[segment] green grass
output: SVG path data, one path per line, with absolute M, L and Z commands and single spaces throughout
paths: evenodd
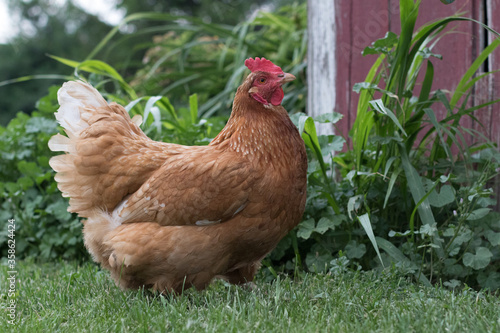
M 188 290 L 180 297 L 165 297 L 145 291 L 122 291 L 115 286 L 106 272 L 91 264 L 78 265 L 74 263 L 36 264 L 28 261 L 17 263 L 18 279 L 18 327 L 10 327 L 13 332 L 164 332 L 168 331 L 183 332 L 417 332 L 500 332 L 500 300 L 497 296 L 468 289 L 455 293 L 440 287 L 433 288 L 417 286 L 391 273 L 347 273 L 335 276 L 306 274 L 297 281 L 287 278 L 281 278 L 272 282 L 264 282 L 262 277 L 256 281 L 257 289 L 252 291 L 218 281 L 202 292 Z M 2 307 L 5 306 L 6 295 L 2 295 Z M 2 266 L 2 277 L 6 275 L 6 267 Z M 6 327 L 3 320 L 0 330 Z

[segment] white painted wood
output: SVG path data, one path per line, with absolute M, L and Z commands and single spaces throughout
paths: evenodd
M 311 116 L 316 116 L 334 111 L 336 99 L 336 84 L 335 80 L 336 72 L 336 67 L 335 56 L 336 48 L 335 44 L 336 40 L 335 35 L 336 31 L 335 24 L 335 5 L 333 0 L 308 0 L 308 58 L 307 78 L 308 90 L 307 113 Z M 318 134 L 334 134 L 334 129 L 331 124 L 318 124 Z

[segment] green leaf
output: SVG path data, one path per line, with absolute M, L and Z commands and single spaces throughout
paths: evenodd
M 21 177 L 17 179 L 17 183 L 22 189 L 22 190 L 26 191 L 26 190 L 34 185 L 34 180 L 33 182 L 32 178 L 25 177 Z
M 408 136 L 398 120 L 395 114 L 390 110 L 385 107 L 382 100 L 380 99 L 376 99 L 378 100 L 373 100 L 369 102 L 370 104 L 374 109 L 382 114 L 387 115 L 399 129 L 400 129 L 404 136 Z
M 453 187 L 449 185 L 443 185 L 445 186 L 441 187 L 440 191 L 437 195 L 436 199 L 432 193 L 430 197 L 431 204 L 435 207 L 442 207 L 453 202 L 455 199 L 455 191 Z
M 455 201 L 455 191 L 453 187 L 449 185 L 445 185 L 441 187 L 439 194 L 435 188 L 428 197 L 429 203 L 434 207 L 443 207 Z M 426 179 L 424 186 L 429 189 L 434 185 L 430 180 Z
M 498 290 L 500 287 L 500 272 L 480 272 L 478 275 L 477 279 L 482 288 L 486 288 L 492 290 L 490 291 Z
M 452 243 L 448 246 L 448 255 L 450 256 L 454 256 L 458 254 L 460 250 L 462 244 L 469 242 L 472 239 L 473 235 L 472 231 L 468 228 L 462 227 L 458 232 L 457 236 L 453 239 Z M 452 237 L 454 236 L 455 232 L 452 228 L 448 228 L 445 233 L 450 235 Z
M 36 184 L 39 185 L 45 181 L 50 180 L 52 176 L 52 173 L 49 171 L 43 175 L 37 176 L 35 179 Z
M 255 24 L 267 25 L 272 26 L 277 26 L 281 28 L 282 30 L 287 31 L 293 31 L 294 26 L 293 22 L 290 18 L 283 16 L 264 11 L 262 11 L 258 14 L 261 15 L 254 20 Z
M 82 70 L 91 73 L 93 73 L 110 77 L 116 80 L 132 99 L 137 99 L 138 97 L 135 92 L 131 87 L 123 78 L 113 67 L 106 63 L 102 61 L 98 60 L 86 60 L 82 62 L 78 62 L 71 60 L 51 55 L 48 56 L 68 66 L 75 68 L 75 71 Z
M 360 244 L 355 241 L 356 240 L 352 240 L 346 245 L 345 250 L 346 254 L 349 259 L 354 259 L 352 258 L 358 259 L 362 257 L 366 252 L 366 248 L 365 244 Z
M 157 101 L 157 105 L 158 105 L 163 109 L 167 111 L 175 122 L 178 122 L 178 118 L 175 109 L 168 98 L 164 96 L 159 100 Z
M 299 134 L 302 134 L 304 131 L 306 121 L 312 117 L 305 115 L 301 115 L 298 120 L 298 126 Z
M 486 237 L 492 246 L 500 246 L 500 233 L 497 233 L 492 231 L 488 231 L 486 234 Z
M 384 266 L 382 258 L 380 254 L 376 239 L 375 238 L 371 224 L 370 219 L 368 214 L 363 214 L 365 215 L 358 216 L 358 219 L 366 233 L 372 244 L 377 254 L 382 265 L 383 266 Z
M 410 229 L 414 234 L 414 215 L 417 210 L 423 223 L 431 226 L 436 224 L 436 222 L 431 208 L 429 203 L 428 196 L 430 192 L 426 193 L 421 178 L 418 173 L 412 165 L 406 152 L 406 148 L 403 144 L 399 144 L 402 165 L 406 175 L 410 191 L 414 200 L 416 207 L 413 212 L 410 219 Z M 440 236 L 435 231 L 432 241 L 435 246 L 436 244 L 437 253 L 440 258 L 444 258 L 444 250 L 442 249 Z M 441 179 L 436 182 L 434 186 L 437 186 L 438 182 L 445 181 Z
M 392 173 L 392 174 L 390 178 L 386 195 L 384 201 L 383 208 L 385 209 L 389 199 L 391 193 L 395 183 L 401 171 L 400 169 L 399 169 Z
M 363 56 L 373 54 L 387 53 L 390 50 L 398 43 L 398 37 L 395 33 L 388 31 L 384 37 L 377 40 L 363 50 L 362 54 Z
M 337 152 L 342 150 L 344 146 L 345 142 L 345 139 L 340 136 L 334 135 L 324 135 L 317 138 L 320 144 L 322 154 L 326 157 L 325 158 L 331 154 L 333 152 Z
M 454 109 L 463 95 L 467 94 L 467 90 L 464 88 L 468 86 L 469 79 L 470 81 L 476 73 L 478 69 L 482 66 L 483 62 L 487 60 L 489 55 L 500 45 L 500 39 L 496 38 L 481 52 L 481 53 L 476 59 L 463 76 L 456 88 L 454 93 L 450 101 L 451 108 Z
M 315 121 L 319 123 L 333 123 L 331 124 L 337 123 L 341 118 L 342 120 L 343 115 L 339 113 L 335 112 L 330 112 L 332 113 L 325 113 L 318 116 L 314 118 L 314 122 Z
M 429 108 L 424 108 L 424 112 L 428 117 L 434 127 L 434 129 L 437 133 L 439 137 L 441 143 L 440 148 L 445 150 L 446 153 L 449 159 L 452 159 L 453 157 L 450 147 L 446 142 L 445 137 L 444 139 L 444 134 L 446 134 L 445 128 L 442 126 L 440 122 L 438 122 L 435 114 L 433 110 Z
M 432 225 L 426 224 L 423 224 L 419 230 L 419 233 L 422 235 L 426 235 L 430 237 L 432 237 L 437 231 L 437 224 Z
M 72 216 L 67 210 L 68 206 L 65 200 L 59 200 L 51 204 L 46 207 L 46 212 L 53 215 L 58 221 L 62 222 L 71 220 Z
M 49 134 L 53 134 L 57 133 L 58 129 L 58 126 L 56 121 L 54 120 L 41 117 L 31 117 L 26 123 L 26 128 L 25 126 L 26 133 L 40 133 L 40 132 Z
M 357 195 L 350 198 L 349 198 L 347 207 L 348 213 L 350 219 L 354 219 L 353 218 L 351 213 L 354 212 L 354 213 L 360 208 L 363 201 L 363 195 Z
M 443 285 L 451 289 L 453 289 L 458 287 L 462 284 L 461 283 L 460 281 L 455 279 L 450 279 L 452 280 L 446 281 L 443 284 Z
M 197 123 L 198 115 L 198 99 L 197 94 L 194 94 L 189 97 L 190 112 L 191 118 L 191 124 L 193 124 Z
M 352 134 L 354 152 L 356 168 L 355 169 L 361 171 L 362 156 L 368 141 L 369 135 L 374 124 L 374 113 L 369 111 L 369 102 L 372 98 L 372 94 L 367 90 L 362 90 L 360 94 L 358 101 L 357 113 L 355 122 L 352 129 L 353 135 Z M 370 70 L 365 79 L 365 82 L 369 82 L 375 84 L 378 82 L 378 78 L 377 73 L 385 58 L 385 55 L 381 54 L 378 58 Z
M 331 219 L 327 217 L 322 217 L 318 222 L 314 230 L 316 232 L 323 234 L 328 230 L 330 229 L 334 230 L 336 225 L 334 220 Z
M 46 75 L 43 74 L 39 75 L 32 75 L 24 76 L 12 79 L 1 81 L 0 82 L 0 87 L 10 85 L 10 84 L 24 82 L 34 80 L 58 80 L 65 81 L 74 79 L 74 77 L 72 76 L 56 75 Z
M 431 61 L 427 61 L 427 67 L 424 79 L 422 83 L 422 89 L 421 89 L 417 104 L 417 107 L 415 111 L 416 114 L 420 114 L 420 110 L 426 107 L 428 107 L 433 103 L 429 100 L 429 96 L 431 91 L 434 75 L 434 69 L 433 65 Z
M 125 106 L 125 110 L 130 113 L 133 108 L 144 99 L 148 97 L 141 97 L 136 99 L 135 99 L 129 103 Z
M 297 232 L 297 236 L 304 239 L 310 239 L 312 232 L 316 232 L 320 234 L 324 234 L 328 230 L 334 230 L 336 226 L 340 225 L 342 221 L 341 219 L 336 219 L 328 217 L 322 217 L 316 224 L 314 219 L 312 218 L 302 222 L 299 226 L 299 230 Z
M 33 179 L 40 175 L 43 175 L 42 171 L 35 162 L 33 162 L 19 161 L 17 165 L 19 171 L 23 174 Z
M 360 83 L 355 83 L 352 90 L 357 93 L 359 93 L 363 90 L 374 89 L 379 89 L 377 85 L 373 83 L 367 82 L 358 82 Z
M 309 239 L 311 235 L 315 228 L 315 220 L 312 218 L 309 219 L 304 221 L 299 224 L 297 233 L 297 237 L 299 237 L 305 239 Z
M 476 220 L 480 219 L 486 216 L 491 210 L 491 208 L 478 208 L 470 213 L 470 214 L 467 218 L 468 221 Z
M 385 251 L 394 261 L 399 262 L 405 263 L 410 266 L 412 263 L 397 247 L 387 240 L 380 237 L 376 237 L 377 242 L 381 249 Z M 421 283 L 425 285 L 430 287 L 431 285 L 430 281 L 422 274 L 416 273 L 414 274 Z
M 331 254 L 327 253 L 308 253 L 305 261 L 308 267 L 309 271 L 315 272 L 318 273 L 322 273 L 326 271 L 328 267 L 330 262 L 332 261 L 333 257 Z
M 153 96 L 148 99 L 148 100 L 144 109 L 144 114 L 143 123 L 147 123 L 149 114 L 153 115 L 153 124 L 158 132 L 161 132 L 161 115 L 159 110 L 158 107 L 154 107 L 155 103 L 159 101 L 159 100 L 163 98 L 162 96 Z
M 45 259 L 46 259 L 50 258 L 52 248 L 52 244 L 49 244 L 45 242 L 44 242 L 39 245 L 40 252 L 40 256 Z
M 304 133 L 307 134 L 306 137 L 305 142 L 311 149 L 315 150 L 319 150 L 318 158 L 319 160 L 319 156 L 322 156 L 320 147 L 318 139 L 315 125 L 314 120 L 310 117 L 308 117 L 304 124 Z
M 480 270 L 486 267 L 487 267 L 490 262 L 493 255 L 488 248 L 482 247 L 478 247 L 476 250 L 476 254 L 473 254 L 469 252 L 464 255 L 463 260 L 464 265 L 471 267 L 475 270 Z

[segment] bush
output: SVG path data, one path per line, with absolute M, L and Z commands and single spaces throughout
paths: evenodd
M 287 268 L 292 269 L 304 255 L 306 268 L 313 271 L 335 271 L 346 266 L 356 269 L 379 269 L 393 264 L 404 274 L 408 274 L 425 284 L 442 280 L 446 286 L 455 287 L 461 283 L 493 289 L 500 289 L 500 215 L 491 209 L 496 203 L 489 181 L 499 173 L 500 154 L 494 145 L 472 130 L 461 127 L 460 120 L 464 117 L 474 117 L 473 112 L 498 100 L 470 108 L 467 103 L 474 83 L 485 76 L 472 77 L 487 57 L 500 43 L 498 39 L 482 52 L 462 78 L 455 93 L 448 97 L 443 91 L 431 92 L 434 71 L 433 62 L 441 56 L 432 54 L 432 45 L 441 38 L 447 38 L 442 33 L 447 24 L 465 18 L 451 17 L 427 24 L 417 32 L 413 31 L 418 12 L 418 3 L 403 0 L 401 16 L 402 32 L 400 36 L 390 33 L 364 50 L 364 54 L 378 54 L 379 57 L 368 74 L 366 81 L 355 85 L 354 90 L 359 93 L 357 117 L 350 134 L 353 144 L 353 150 L 333 156 L 331 152 L 341 150 L 341 139 L 335 136 L 317 137 L 313 120 L 304 115 L 296 119 L 310 154 L 308 198 L 304 220 L 272 256 L 274 260 L 285 260 Z M 444 119 L 438 121 L 434 108 L 439 105 L 448 111 Z M 468 134 L 475 138 L 470 146 L 464 138 Z M 340 118 L 330 114 L 328 121 L 334 122 Z M 341 176 L 342 180 L 336 182 L 334 175 Z M 417 93 L 416 86 L 422 87 Z M 417 75 L 423 70 L 425 75 Z
M 306 3 L 282 7 L 274 13 L 261 12 L 256 17 L 235 26 L 216 24 L 208 24 L 195 18 L 153 14 L 144 14 L 138 17 L 145 19 L 157 20 L 165 25 L 158 25 L 157 30 L 168 32 L 155 38 L 153 46 L 149 48 L 144 59 L 144 66 L 136 73 L 131 81 L 131 86 L 142 96 L 153 95 L 168 96 L 175 107 L 187 105 L 187 96 L 198 93 L 200 106 L 199 111 L 200 115 L 206 118 L 216 115 L 228 116 L 236 90 L 246 76 L 244 60 L 249 57 L 260 57 L 264 56 L 278 64 L 283 64 L 283 70 L 295 75 L 297 79 L 285 87 L 284 107 L 290 112 L 294 113 L 305 110 L 306 96 L 305 74 L 307 43 L 307 24 Z M 172 22 L 179 19 L 185 22 L 172 27 Z
M 67 199 L 63 198 L 57 188 L 53 178 L 54 174 L 48 163 L 51 153 L 47 145 L 49 138 L 58 132 L 58 125 L 53 115 L 57 107 L 56 94 L 58 87 L 51 87 L 49 95 L 41 99 L 37 105 L 37 110 L 30 116 L 23 113 L 18 113 L 16 118 L 10 121 L 7 127 L 0 127 L 0 154 L 2 161 L 0 168 L 0 192 L 2 196 L 0 219 L 2 226 L 0 234 L 0 244 L 5 259 L 7 248 L 7 229 L 6 224 L 9 219 L 15 219 L 16 230 L 15 234 L 16 258 L 33 257 L 47 260 L 59 257 L 67 259 L 80 259 L 88 257 L 83 246 L 81 231 L 81 223 L 75 214 L 71 214 L 66 211 L 68 204 Z

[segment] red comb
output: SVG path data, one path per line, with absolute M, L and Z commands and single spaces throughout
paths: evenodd
M 255 59 L 251 58 L 246 59 L 245 62 L 245 66 L 252 72 L 260 71 L 272 73 L 281 74 L 283 73 L 282 69 L 278 66 L 272 63 L 271 61 L 264 58 L 260 58 L 256 57 Z

